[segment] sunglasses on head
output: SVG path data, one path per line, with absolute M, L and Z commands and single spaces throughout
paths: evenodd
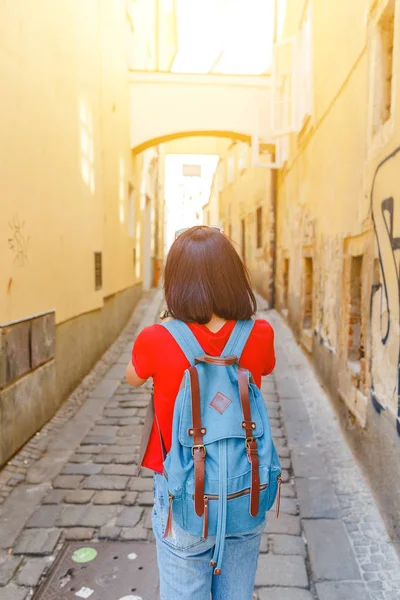
M 175 240 L 181 235 L 185 232 L 192 228 L 188 227 L 187 228 L 183 228 L 176 231 L 175 234 Z M 201 226 L 203 227 L 207 227 L 214 230 L 218 231 L 222 233 L 223 232 L 223 228 L 222 227 L 212 226 Z

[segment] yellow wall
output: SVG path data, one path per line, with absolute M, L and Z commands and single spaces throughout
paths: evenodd
M 246 243 L 245 261 L 250 271 L 255 288 L 270 301 L 270 281 L 272 265 L 270 244 L 272 223 L 270 210 L 271 206 L 271 174 L 266 168 L 254 168 L 251 164 L 251 150 L 247 144 L 237 143 L 229 149 L 221 160 L 223 176 L 221 190 L 219 197 L 220 219 L 225 231 L 231 238 L 238 251 L 242 255 L 242 220 L 245 220 Z M 261 248 L 256 248 L 256 209 L 262 206 L 262 244 Z
M 135 280 L 132 264 L 133 240 L 128 235 L 128 182 L 132 177 L 132 161 L 129 148 L 129 107 L 126 53 L 128 26 L 123 3 L 69 0 L 24 2 L 18 0 L 0 3 L 0 69 L 2 85 L 0 160 L 1 203 L 0 240 L 0 322 L 7 322 L 55 308 L 57 323 L 102 306 L 103 298 L 133 285 Z M 103 252 L 103 289 L 95 292 L 94 277 L 94 254 L 97 250 Z M 137 202 L 136 219 L 141 214 Z
M 375 87 L 371 66 L 374 62 L 375 15 L 367 13 L 370 3 L 361 0 L 312 3 L 312 63 L 313 106 L 311 117 L 304 130 L 290 136 L 288 161 L 278 175 L 277 243 L 278 259 L 276 283 L 278 304 L 284 310 L 284 258 L 290 258 L 288 314 L 289 321 L 307 349 L 314 353 L 325 375 L 335 381 L 334 387 L 362 426 L 367 426 L 371 385 L 375 390 L 378 401 L 388 409 L 385 413 L 394 426 L 398 409 L 398 366 L 400 343 L 399 318 L 399 274 L 395 267 L 394 239 L 400 235 L 399 177 L 400 153 L 387 161 L 381 169 L 372 195 L 373 181 L 378 164 L 400 146 L 400 2 L 396 0 L 397 20 L 394 52 L 393 115 L 379 135 L 371 138 L 370 113 L 373 102 L 371 90 Z M 365 357 L 361 362 L 361 375 L 356 373 L 349 360 L 348 346 L 352 333 L 349 323 L 349 291 L 351 284 L 351 256 L 363 255 L 362 280 L 362 323 Z M 303 329 L 305 257 L 313 257 L 313 317 L 311 338 Z M 382 200 L 394 197 L 393 230 L 389 236 L 382 212 Z M 296 34 L 300 16 L 293 13 L 293 5 L 290 1 L 283 36 Z M 388 320 L 391 324 L 388 340 L 382 344 L 382 333 Z M 326 348 L 330 355 L 324 367 L 320 358 L 321 348 Z M 373 299 L 370 315 L 371 287 L 378 282 L 381 286 Z M 385 304 L 385 284 L 387 288 L 390 307 Z M 381 249 L 381 259 L 379 267 L 378 241 Z M 384 1 L 376 2 L 378 12 Z M 389 221 L 389 213 L 385 212 L 386 225 Z

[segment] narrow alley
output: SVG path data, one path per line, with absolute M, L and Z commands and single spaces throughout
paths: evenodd
M 151 387 L 132 389 L 123 380 L 136 331 L 156 321 L 163 305 L 160 291 L 143 296 L 124 332 L 50 422 L 11 460 L 0 476 L 0 493 L 5 499 L 1 513 L 0 600 L 27 600 L 39 586 L 38 600 L 66 600 L 95 593 L 95 599 L 129 599 L 158 600 L 155 545 L 151 528 L 152 473 L 144 469 L 138 478 L 135 473 L 141 431 Z M 271 510 L 262 542 L 254 598 L 261 600 L 390 600 L 399 598 L 400 560 L 389 538 L 372 495 L 341 433 L 337 418 L 307 359 L 294 340 L 290 331 L 276 312 L 267 310 L 266 303 L 259 299 L 259 317 L 269 319 L 276 332 L 277 368 L 264 381 L 262 387 L 283 469 L 281 512 L 279 519 Z M 79 551 L 84 548 L 87 554 L 79 558 Z M 130 566 L 129 556 L 136 557 Z
M 273 505 L 260 543 L 247 563 L 236 550 L 233 573 L 212 596 L 226 595 L 226 582 L 242 582 L 251 597 L 256 560 L 259 555 L 253 600 L 400 600 L 400 0 L 35 0 L 0 1 L 0 75 L 2 84 L 0 132 L 0 600 L 161 600 L 152 512 L 168 495 L 157 491 L 157 475 L 140 465 L 166 467 L 162 426 L 168 434 L 176 392 L 158 405 L 155 418 L 149 410 L 153 383 L 139 372 L 131 349 L 141 330 L 176 312 L 168 295 L 168 271 L 184 287 L 176 295 L 180 304 L 186 292 L 191 311 L 207 287 L 210 312 L 179 316 L 195 328 L 217 320 L 222 329 L 254 315 L 252 289 L 258 301 L 257 316 L 270 322 L 252 349 L 253 380 L 272 369 L 274 341 L 277 366 L 261 383 L 282 472 L 268 436 L 268 465 L 259 464 L 257 433 L 264 434 L 249 413 L 241 371 L 228 356 L 217 365 L 237 369 L 235 387 L 214 389 L 211 408 L 242 408 L 235 435 L 222 438 L 219 421 L 202 424 L 202 407 L 195 419 L 196 392 L 187 436 L 199 437 L 186 445 L 191 470 L 198 454 L 212 456 L 208 443 L 216 441 L 225 465 L 209 486 L 197 470 L 194 491 L 169 490 L 164 534 L 178 524 L 174 501 L 195 500 L 197 517 L 204 514 L 201 538 L 216 536 L 213 564 L 220 571 L 228 518 L 239 535 L 254 539 L 254 527 L 241 529 L 226 500 L 241 503 L 249 493 L 251 515 L 258 519 L 259 493 L 272 502 L 272 490 L 281 489 L 280 516 Z M 160 342 L 151 344 L 146 356 L 166 368 L 157 380 L 173 389 L 174 358 Z M 205 266 L 183 258 L 186 231 L 196 225 Z M 154 462 L 139 461 L 141 438 L 149 423 L 157 435 Z M 243 437 L 246 454 L 233 458 L 224 443 Z M 245 467 L 230 489 L 226 478 L 243 458 Z M 225 251 L 204 251 L 207 236 L 213 236 Z M 265 408 L 253 385 L 261 420 Z M 171 245 L 176 251 L 174 268 L 168 267 Z M 218 433 L 203 444 L 206 427 Z M 191 580 L 208 593 L 197 573 Z M 206 335 L 215 336 L 220 330 L 209 326 Z

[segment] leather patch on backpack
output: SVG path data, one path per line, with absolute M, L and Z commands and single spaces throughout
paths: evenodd
M 228 407 L 232 400 L 220 392 L 218 392 L 215 396 L 210 403 L 210 406 L 215 409 L 218 413 L 223 414 L 223 413 Z

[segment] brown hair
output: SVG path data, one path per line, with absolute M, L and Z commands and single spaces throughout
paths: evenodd
M 249 273 L 230 241 L 224 234 L 214 228 L 203 226 L 197 226 L 189 229 L 178 237 L 172 245 L 168 254 L 164 275 L 164 289 L 168 309 L 172 316 L 185 322 L 208 323 L 214 314 L 226 320 L 247 320 L 257 311 L 257 303 L 251 287 Z

